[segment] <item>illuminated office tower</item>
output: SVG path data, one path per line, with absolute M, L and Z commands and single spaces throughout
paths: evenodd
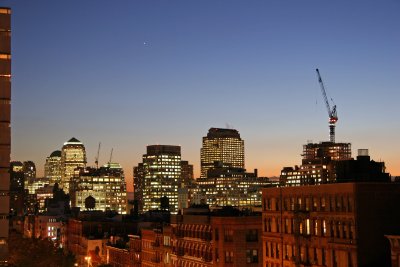
M 61 151 L 57 150 L 53 152 L 52 152 L 50 156 L 46 158 L 46 162 L 44 168 L 44 176 L 50 180 L 50 184 L 52 184 L 52 185 L 56 183 L 60 184 L 61 180 Z
M 181 176 L 181 150 L 180 146 L 162 145 L 151 145 L 147 147 L 147 154 L 143 155 L 143 179 L 142 183 L 143 193 L 143 211 L 147 211 L 156 209 L 160 209 L 161 198 L 166 196 L 169 200 L 169 210 L 173 213 L 177 213 L 178 205 L 178 188 Z
M 71 138 L 68 142 L 66 142 L 62 148 L 61 159 L 61 188 L 67 193 L 69 193 L 69 183 L 74 174 L 74 170 L 79 167 L 85 167 L 86 163 L 86 154 L 84 145 L 80 141 L 75 138 Z
M 208 177 L 208 170 L 212 169 L 215 167 L 225 167 L 238 168 L 245 169 L 244 158 L 244 141 L 240 137 L 240 133 L 236 130 L 232 129 L 210 128 L 207 136 L 203 137 L 203 142 L 201 150 L 201 178 L 205 178 Z
M 9 223 L 8 219 L 9 211 L 9 205 L 10 175 L 9 171 L 10 165 L 11 141 L 10 115 L 11 111 L 11 9 L 0 7 L 0 265 L 5 264 L 8 258 L 8 241 Z
M 76 169 L 75 174 L 70 183 L 70 194 L 72 207 L 78 207 L 82 210 L 86 210 L 85 203 L 86 199 L 90 197 L 94 199 L 95 205 L 93 209 L 102 211 L 111 210 L 117 211 L 120 214 L 126 214 L 127 205 L 126 186 L 123 169 L 119 163 L 109 163 L 99 168 L 93 168 L 89 167 Z

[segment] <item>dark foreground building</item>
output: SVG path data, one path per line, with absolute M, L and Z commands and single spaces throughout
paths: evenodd
M 384 234 L 398 234 L 400 230 L 400 184 L 390 183 L 338 183 L 313 186 L 307 186 L 272 188 L 263 188 L 263 252 L 264 258 L 263 266 L 285 267 L 298 266 L 358 267 L 377 266 L 390 266 L 390 245 Z
M 9 222 L 8 220 L 10 195 L 9 191 L 10 187 L 10 176 L 9 171 L 10 163 L 11 141 L 10 116 L 11 106 L 11 9 L 2 7 L 0 7 L 0 266 L 6 263 L 8 255 L 8 240 Z

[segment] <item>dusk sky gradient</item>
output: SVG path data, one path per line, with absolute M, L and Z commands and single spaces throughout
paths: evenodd
M 108 1 L 99 0 L 77 1 L 18 1 L 0 1 L 0 5 L 12 7 L 12 160 L 31 160 L 36 163 L 39 176 L 43 175 L 44 159 L 74 136 L 85 144 L 89 166 L 94 164 L 98 143 L 102 143 L 100 163 L 106 163 L 114 147 L 113 161 L 121 163 L 125 170 L 129 190 L 132 191 L 132 168 L 140 162 L 148 144 L 182 145 L 182 158 L 195 165 L 195 177 L 199 176 L 201 142 L 210 127 L 232 127 L 238 130 L 245 141 L 246 169 L 258 168 L 261 176 L 278 176 L 282 167 L 301 164 L 302 145 L 309 140 L 316 142 L 329 140 L 328 117 L 314 68 L 319 68 L 329 96 L 333 98 L 337 106 L 339 119 L 336 129 L 336 142 L 352 142 L 353 156 L 357 156 L 357 148 L 368 148 L 373 160 L 384 160 L 391 175 L 400 175 L 399 153 L 400 111 L 400 0 L 378 1 L 324 1 L 320 0 L 286 1 L 135 1 L 128 0 Z

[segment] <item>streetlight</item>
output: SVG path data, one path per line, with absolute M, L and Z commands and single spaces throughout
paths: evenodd
M 90 256 L 86 256 L 85 259 L 88 263 L 87 266 L 89 267 L 90 266 L 90 262 L 91 258 Z

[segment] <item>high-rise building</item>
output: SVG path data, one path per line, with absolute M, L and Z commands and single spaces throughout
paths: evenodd
M 18 161 L 12 161 L 10 164 L 10 216 L 18 216 L 23 214 L 24 204 L 24 166 L 22 162 Z
M 178 186 L 183 187 L 185 187 L 191 184 L 194 180 L 193 165 L 189 164 L 189 162 L 187 161 L 181 161 L 181 184 Z
M 24 182 L 25 188 L 26 190 L 29 186 L 30 185 L 35 182 L 36 176 L 36 167 L 34 162 L 30 161 L 24 161 L 23 164 Z
M 136 201 L 137 209 L 138 207 L 138 212 L 142 212 L 143 210 L 143 201 L 144 181 L 144 167 L 143 163 L 139 163 L 138 166 L 133 167 L 133 176 L 134 196 L 134 201 Z
M 8 256 L 8 241 L 9 223 L 8 219 L 9 211 L 9 205 L 10 175 L 9 171 L 10 165 L 11 141 L 11 130 L 10 126 L 11 120 L 10 116 L 11 110 L 11 9 L 9 8 L 0 7 L 0 265 L 6 263 Z
M 57 151 L 52 152 L 50 156 L 46 158 L 46 162 L 44 168 L 44 174 L 46 178 L 49 178 L 50 182 L 52 185 L 56 183 L 60 184 L 61 180 L 61 151 L 59 150 L 55 150 Z
M 24 179 L 27 180 L 31 180 L 36 178 L 36 167 L 34 162 L 32 161 L 24 161 L 23 163 Z
M 67 193 L 69 193 L 69 184 L 71 179 L 74 175 L 75 169 L 81 167 L 85 167 L 86 163 L 86 155 L 85 148 L 82 142 L 81 142 L 75 138 L 71 138 L 68 142 L 66 142 L 62 148 L 61 159 L 61 183 L 60 187 Z
M 106 211 L 107 210 L 114 210 L 121 214 L 126 214 L 127 205 L 126 184 L 122 167 L 117 163 L 109 163 L 99 168 L 92 168 L 88 167 L 84 168 L 79 168 L 75 170 L 75 174 L 70 183 L 70 194 L 72 207 L 78 207 L 82 210 L 86 210 L 86 202 L 87 198 L 94 198 L 94 205 L 91 209 Z
M 147 147 L 147 154 L 143 155 L 143 168 L 142 172 L 143 176 L 138 178 L 140 181 L 143 192 L 143 211 L 147 211 L 151 210 L 160 209 L 161 201 L 161 197 L 167 197 L 169 201 L 169 210 L 173 213 L 177 213 L 178 209 L 178 188 L 180 183 L 181 173 L 181 146 L 163 145 L 151 145 Z
M 349 143 L 320 142 L 322 143 L 309 143 L 303 146 L 303 155 L 302 164 L 308 164 L 319 163 L 327 159 L 333 160 L 334 161 L 347 160 L 351 159 L 351 144 Z
M 322 142 L 320 143 L 309 143 L 303 146 L 302 165 L 293 167 L 285 167 L 282 169 L 280 179 L 282 184 L 287 186 L 310 185 L 336 182 L 336 175 L 335 164 L 338 162 L 351 160 L 351 143 Z
M 213 168 L 216 166 L 220 167 L 245 168 L 244 151 L 244 141 L 242 140 L 238 131 L 233 129 L 210 128 L 207 136 L 203 137 L 203 141 L 201 151 L 201 178 L 205 178 L 208 177 L 208 170 Z

